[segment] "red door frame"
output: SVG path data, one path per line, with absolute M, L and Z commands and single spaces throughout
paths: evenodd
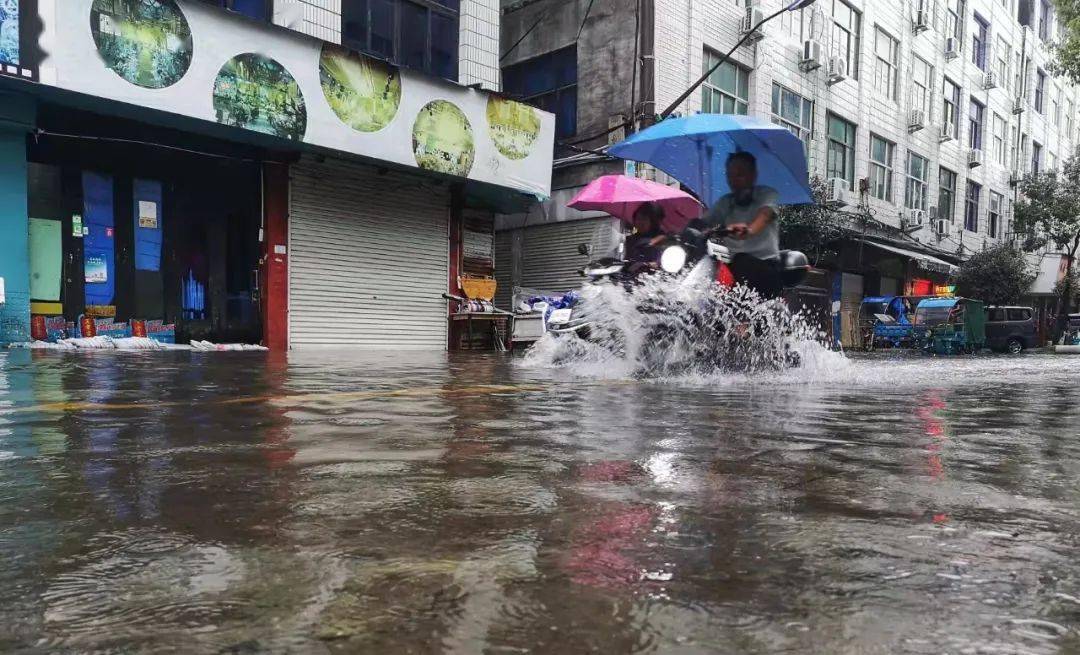
M 263 345 L 274 351 L 284 352 L 288 350 L 288 287 L 289 281 L 288 268 L 289 172 L 288 165 L 279 163 L 263 163 L 263 221 L 262 250 L 260 264 L 260 281 L 262 292 Z

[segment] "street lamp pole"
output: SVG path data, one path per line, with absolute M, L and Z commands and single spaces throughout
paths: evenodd
M 711 68 L 707 71 L 690 87 L 685 91 L 669 106 L 659 115 L 661 120 L 665 119 L 699 87 L 724 63 L 749 39 L 753 32 L 781 14 L 800 10 L 812 5 L 817 0 L 796 0 L 787 6 L 764 19 L 745 34 L 734 47 L 730 50 Z

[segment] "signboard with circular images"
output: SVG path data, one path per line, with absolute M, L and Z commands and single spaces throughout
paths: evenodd
M 307 115 L 304 97 L 295 79 L 282 65 L 273 59 L 254 53 L 244 53 L 232 58 L 221 69 L 214 84 L 213 103 L 217 122 L 297 141 L 302 140 L 305 134 L 307 125 Z
M 382 130 L 394 119 L 400 106 L 402 92 L 400 75 L 395 68 L 384 62 L 352 52 L 337 45 L 326 44 L 322 47 L 320 59 L 320 83 L 327 103 L 341 121 L 356 131 L 368 133 Z
M 475 158 L 475 144 L 471 126 L 464 112 L 451 102 L 444 100 L 434 100 L 426 105 L 419 113 L 413 125 L 413 151 L 418 165 L 424 169 L 459 176 L 468 176 Z
M 98 51 L 107 67 L 131 84 L 150 89 L 161 89 L 171 86 L 184 77 L 190 66 L 193 54 L 193 45 L 190 27 L 183 13 L 174 0 L 94 0 L 90 14 L 91 31 Z
M 488 99 L 487 112 L 489 134 L 497 149 L 502 155 L 511 160 L 520 160 L 528 157 L 540 132 L 540 120 L 534 107 L 511 100 L 493 96 Z

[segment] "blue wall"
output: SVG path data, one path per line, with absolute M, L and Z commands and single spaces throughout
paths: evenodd
M 4 278 L 7 304 L 0 306 L 0 346 L 16 341 L 28 341 L 30 332 L 28 215 L 27 198 L 27 170 L 26 135 L 32 115 L 32 106 L 19 98 L 0 94 L 0 277 Z

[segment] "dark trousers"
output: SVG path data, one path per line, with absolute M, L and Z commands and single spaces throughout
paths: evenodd
M 730 266 L 736 282 L 744 284 L 756 290 L 764 299 L 771 299 L 780 298 L 784 292 L 779 260 L 763 260 L 744 253 L 734 255 Z

